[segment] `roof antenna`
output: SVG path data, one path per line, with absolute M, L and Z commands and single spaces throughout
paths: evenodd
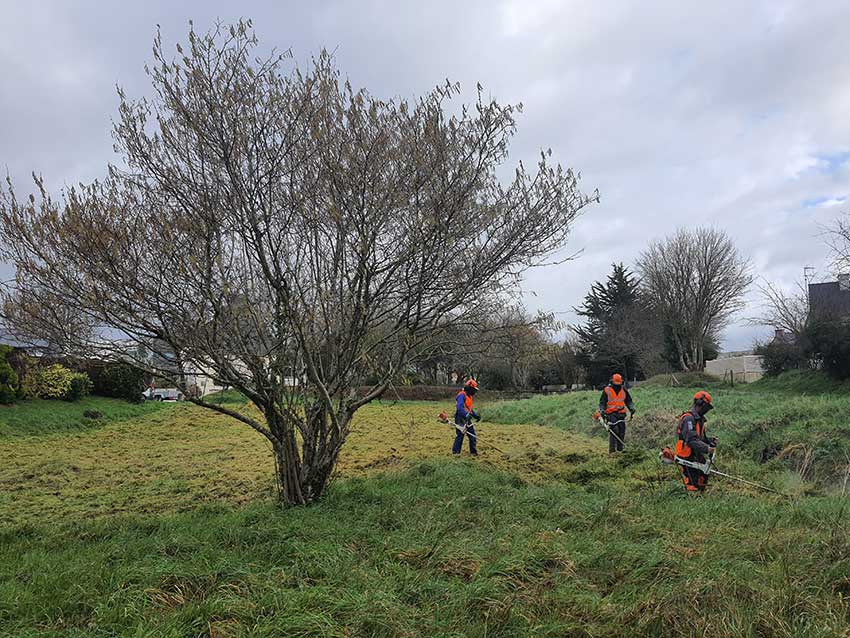
M 815 271 L 815 268 L 811 266 L 804 266 L 803 270 L 805 285 L 806 283 L 806 289 L 808 292 L 808 287 L 811 279 Z

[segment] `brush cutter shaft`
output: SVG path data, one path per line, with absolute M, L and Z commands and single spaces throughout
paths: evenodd
M 465 434 L 477 440 L 477 435 L 470 432 L 469 432 L 467 427 L 455 423 L 454 425 L 456 430 Z
M 675 458 L 675 462 L 680 465 L 698 470 L 705 474 L 707 474 L 713 471 L 711 468 L 711 460 L 709 460 L 704 463 L 698 463 L 694 461 L 690 461 L 676 456 Z
M 604 417 L 600 415 L 601 416 L 597 419 L 602 425 L 609 434 L 611 436 L 618 441 L 621 445 L 625 446 L 624 441 L 616 434 L 612 431 L 609 424 L 605 421 Z M 624 423 L 626 420 L 620 420 L 612 423 Z
M 758 483 L 746 480 L 742 478 L 719 471 L 711 467 L 713 460 L 713 455 L 704 465 L 693 461 L 689 461 L 676 456 L 674 461 L 680 465 L 696 469 L 706 474 L 710 474 L 719 476 L 752 486 L 757 488 L 784 496 L 782 492 Z
M 455 429 L 474 438 L 478 438 L 474 433 L 468 432 L 467 427 L 453 422 L 447 419 L 438 419 L 438 421 L 444 424 L 450 424 L 454 425 Z
M 761 484 L 753 482 L 728 474 L 712 469 L 711 473 L 748 485 L 767 491 L 784 496 L 786 496 L 782 492 Z

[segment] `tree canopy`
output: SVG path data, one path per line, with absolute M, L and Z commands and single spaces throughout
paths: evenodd
M 552 163 L 545 152 L 530 172 L 521 163 L 506 184 L 497 178 L 497 168 L 506 161 L 520 106 L 498 104 L 479 89 L 477 101 L 447 114 L 460 89 L 450 82 L 412 100 L 383 100 L 342 80 L 331 55 L 322 51 L 307 69 L 298 69 L 287 54 L 258 58 L 258 42 L 249 21 L 199 34 L 190 29 L 187 42 L 168 54 L 158 33 L 148 71 L 153 97 L 133 100 L 122 91 L 114 136 L 119 159 L 98 182 L 72 187 L 55 200 L 39 179 L 39 196 L 19 199 L 11 182 L 0 200 L 0 235 L 4 257 L 17 265 L 17 281 L 5 300 L 14 325 L 61 336 L 66 347 L 145 365 L 185 386 L 188 370 L 204 370 L 250 397 L 261 417 L 195 398 L 196 403 L 232 416 L 268 439 L 274 452 L 280 498 L 286 503 L 311 503 L 324 491 L 356 410 L 383 393 L 400 371 L 444 331 L 516 285 L 519 274 L 561 249 L 577 215 L 598 196 L 581 192 L 576 174 Z M 157 358 L 133 359 L 139 345 Z M 372 381 L 365 391 L 355 390 L 366 377 Z M 75 317 L 74 330 L 62 318 Z

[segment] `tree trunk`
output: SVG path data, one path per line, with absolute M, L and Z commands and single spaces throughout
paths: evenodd
M 672 334 L 673 343 L 675 348 L 681 370 L 686 372 L 689 368 L 686 359 L 686 355 L 684 345 L 682 340 L 675 330 L 674 328 Z
M 297 443 L 294 431 L 289 431 L 280 436 L 280 444 L 272 446 L 275 459 L 278 496 L 280 503 L 287 506 L 303 505 L 309 502 L 305 497 L 301 479 L 301 463 L 297 447 Z

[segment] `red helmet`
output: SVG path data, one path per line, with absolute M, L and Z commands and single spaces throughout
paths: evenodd
M 704 403 L 710 405 L 712 404 L 712 398 L 709 392 L 703 391 L 698 391 L 694 396 L 694 401 L 700 403 Z
M 475 380 L 470 378 L 465 383 L 464 387 L 467 388 L 472 388 L 476 390 L 478 389 L 478 385 L 476 381 Z
M 615 385 L 622 385 L 623 383 L 623 377 L 618 373 L 616 373 L 612 375 L 611 379 L 611 383 Z

